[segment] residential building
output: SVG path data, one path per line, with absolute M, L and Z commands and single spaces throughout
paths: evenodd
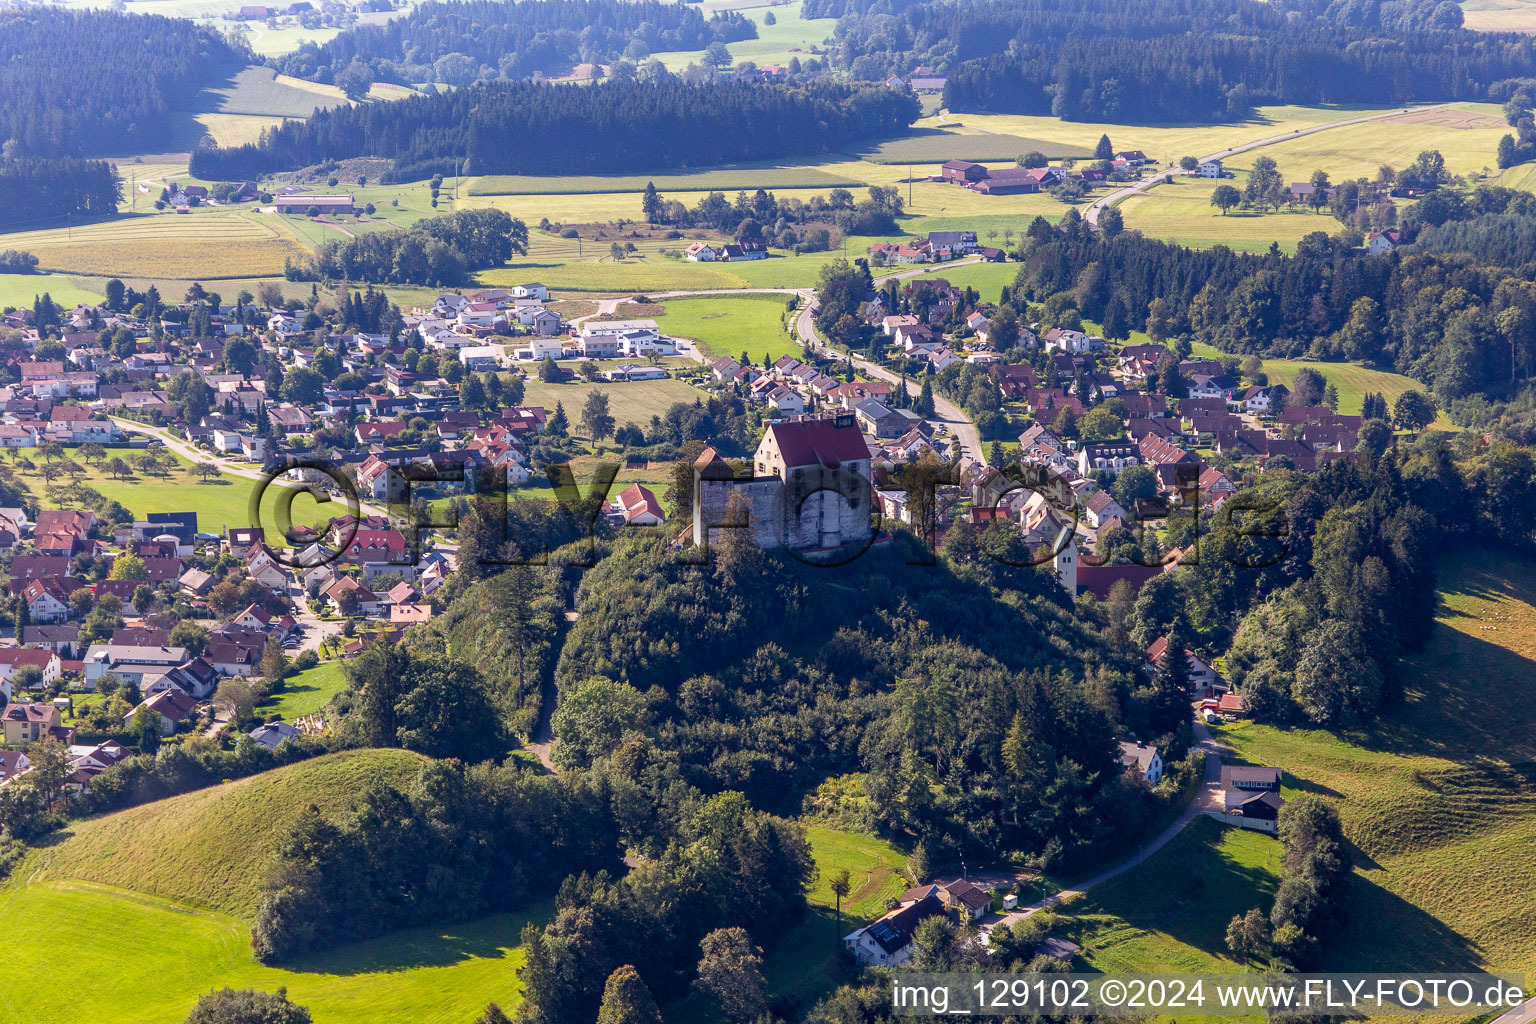
M 1280 795 L 1282 775 L 1279 768 L 1252 766 L 1222 765 L 1220 783 L 1223 794 L 1223 807 L 1221 811 L 1209 811 L 1210 815 L 1235 826 L 1273 834 L 1277 832 L 1278 815 L 1285 802 Z
M 1162 781 L 1164 764 L 1157 747 L 1140 741 L 1120 741 L 1119 746 L 1121 763 L 1127 771 L 1134 770 L 1151 785 L 1156 786 Z

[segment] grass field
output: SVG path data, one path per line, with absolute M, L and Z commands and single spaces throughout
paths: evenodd
M 1282 846 L 1273 838 L 1229 827 L 1202 817 L 1146 862 L 1095 889 L 1063 908 L 1069 920 L 1059 931 L 1083 946 L 1082 959 L 1095 970 L 1106 972 L 1149 973 L 1239 972 L 1244 968 L 1228 957 L 1224 940 L 1226 925 L 1232 916 L 1259 905 L 1267 912 L 1278 882 Z
M 1331 970 L 1464 969 L 1536 971 L 1536 861 L 1530 854 L 1536 847 L 1536 560 L 1506 551 L 1472 548 L 1446 556 L 1439 565 L 1439 606 L 1427 646 L 1396 667 L 1406 696 L 1371 735 L 1343 737 L 1319 731 L 1286 731 L 1251 723 L 1222 729 L 1221 737 L 1251 762 L 1282 767 L 1291 785 L 1336 799 L 1346 835 L 1356 847 L 1356 870 L 1344 909 L 1346 920 L 1324 948 Z
M 829 908 L 835 907 L 835 898 L 830 887 L 833 880 L 842 869 L 849 869 L 852 888 L 843 903 L 843 916 L 850 921 L 867 922 L 885 913 L 885 900 L 899 895 L 909 886 L 903 873 L 907 857 L 884 840 L 871 836 L 809 825 L 805 831 L 819 872 L 807 896 L 813 905 Z
M 858 179 L 837 176 L 808 166 L 742 166 L 719 168 L 688 174 L 562 176 L 557 178 L 544 176 L 494 175 L 470 179 L 466 194 L 476 196 L 519 195 L 588 194 L 627 192 L 643 192 L 649 183 L 654 183 L 659 191 L 740 190 L 802 188 L 832 189 L 840 187 L 855 188 L 864 183 Z
M 407 786 L 415 777 L 424 759 L 407 751 L 379 749 L 334 754 L 70 825 L 59 842 L 36 852 L 17 873 L 29 881 L 84 881 L 125 888 L 202 909 L 248 918 L 257 907 L 261 885 L 285 826 L 311 803 L 331 813 L 349 808 L 363 788 L 375 781 Z
M 579 420 L 587 394 L 595 390 L 604 391 L 609 397 L 610 411 L 619 426 L 631 421 L 643 425 L 648 424 L 652 416 L 662 414 L 673 404 L 679 402 L 691 403 L 705 397 L 704 393 L 684 382 L 671 379 L 646 381 L 548 384 L 536 380 L 526 383 L 525 404 L 543 406 L 553 412 L 557 403 L 563 403 L 573 433 L 584 436 Z
M 1313 230 L 1333 234 L 1342 226 L 1327 212 L 1313 212 L 1310 207 L 1265 212 L 1237 210 L 1224 214 L 1209 202 L 1214 189 L 1225 183 L 1241 190 L 1247 181 L 1245 170 L 1224 181 L 1200 178 L 1176 178 L 1174 184 L 1158 186 L 1145 193 L 1129 197 L 1118 204 L 1126 227 L 1196 249 L 1222 245 L 1244 252 L 1264 252 L 1275 242 L 1285 251 L 1293 254 L 1300 239 Z M 1309 173 L 1292 175 L 1298 180 L 1311 177 Z
M 1529 0 L 1465 0 L 1462 4 L 1464 27 L 1480 31 L 1508 31 L 1530 33 L 1536 32 L 1536 4 Z
M 151 477 L 138 472 L 128 478 L 115 479 L 102 468 L 80 463 L 85 472 L 78 482 L 93 488 L 107 498 L 117 500 L 140 518 L 151 512 L 196 512 L 202 532 L 219 532 L 226 526 L 259 525 L 251 523 L 250 499 L 260 485 L 259 481 L 226 475 L 206 482 L 186 472 L 191 464 L 177 456 L 177 468 L 168 475 Z M 294 495 L 289 511 L 293 523 L 319 525 L 347 511 L 340 502 L 317 503 L 308 491 Z M 277 502 L 283 488 L 270 486 L 262 495 L 259 524 L 267 528 L 269 544 L 280 547 L 283 540 L 275 527 Z M 30 489 L 43 507 L 59 507 L 49 500 L 41 471 L 43 459 L 32 459 L 39 468 L 31 471 L 17 470 L 16 480 Z M 60 476 L 59 484 L 73 483 L 72 477 Z
M 1325 362 L 1276 359 L 1263 359 L 1263 369 L 1271 383 L 1290 385 L 1299 369 L 1306 367 L 1316 370 L 1337 387 L 1339 394 L 1338 413 L 1357 416 L 1361 411 L 1365 393 L 1382 393 L 1391 406 L 1400 395 L 1409 390 L 1425 390 L 1422 384 L 1409 377 L 1355 363 Z M 1223 354 L 1209 345 L 1195 344 L 1191 354 L 1204 358 L 1218 358 Z M 1450 430 L 1451 424 L 1442 411 L 1435 425 Z
M 767 357 L 770 362 L 785 354 L 799 356 L 801 344 L 784 329 L 785 298 L 777 295 L 759 295 L 750 297 L 730 298 L 717 297 L 667 300 L 665 304 L 665 313 L 656 320 L 665 333 L 696 340 L 705 354 L 713 358 L 723 355 L 738 356 L 744 350 L 755 363 Z
M 709 2 L 702 5 L 707 15 L 717 10 L 736 10 L 755 21 L 758 27 L 758 38 L 731 43 L 727 48 L 736 61 L 750 60 L 758 64 L 786 64 L 797 55 L 802 61 L 816 52 L 823 52 L 836 24 L 831 20 L 806 20 L 801 18 L 801 3 L 768 4 L 761 0 L 750 0 L 744 3 L 725 3 Z M 698 63 L 701 51 L 667 51 L 651 55 L 674 71 L 683 69 L 690 63 Z M 766 16 L 771 11 L 777 24 L 766 25 Z
M 905 279 L 900 282 L 901 287 L 919 282 L 928 277 L 942 278 L 958 288 L 974 287 L 984 302 L 999 302 L 1003 285 L 1012 286 L 1020 269 L 1020 265 L 1016 263 L 976 263 L 953 267 L 935 266 L 927 276 Z M 992 243 L 983 238 L 988 245 Z
M 860 152 L 862 158 L 876 164 L 940 164 L 949 160 L 956 160 L 1012 162 L 1026 153 L 1039 152 L 1052 159 L 1068 157 L 1083 158 L 1091 155 L 1091 149 L 1079 145 L 1042 138 L 1017 136 L 1012 134 L 953 131 L 936 128 L 920 128 L 906 137 L 886 141 Z
M 224 113 L 304 118 L 318 108 L 346 103 L 344 94 L 338 88 L 280 75 L 270 68 L 254 65 L 244 69 L 220 86 L 207 89 L 196 100 L 196 109 L 205 109 Z
M 332 697 L 346 687 L 346 678 L 339 661 L 329 661 L 287 678 L 272 696 L 257 709 L 260 714 L 290 722 L 302 716 L 319 711 Z
M 31 307 L 36 297 L 47 292 L 55 302 L 68 306 L 84 302 L 97 302 L 103 299 L 104 293 L 88 290 L 66 276 L 43 274 L 0 274 L 0 309 L 9 308 Z
M 159 1024 L 182 1020 L 202 992 L 224 987 L 272 990 L 286 986 L 290 997 L 311 1010 L 315 1024 L 374 1024 L 382 1020 L 410 1021 L 414 1024 L 458 1024 L 475 1019 L 492 1000 L 510 1011 L 520 998 L 518 941 L 523 924 L 543 921 L 553 912 L 552 904 L 535 904 L 521 913 L 494 915 L 468 923 L 407 931 L 303 959 L 279 969 L 262 965 L 251 955 L 248 925 L 229 915 L 194 910 L 128 891 L 74 882 L 53 882 L 0 893 L 0 923 L 8 937 L 4 974 L 10 978 L 50 978 L 59 983 L 34 985 L 31 992 L 9 984 L 0 995 L 0 1024 L 72 1024 L 84 1020 L 109 1020 L 123 1024 Z M 82 969 L 82 952 L 89 951 L 90 968 Z

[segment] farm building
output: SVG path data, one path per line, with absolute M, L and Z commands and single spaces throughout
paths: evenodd
M 310 208 L 317 208 L 323 213 L 333 213 L 350 214 L 356 212 L 352 195 L 314 195 L 303 193 L 276 197 L 273 202 L 279 214 L 306 214 Z

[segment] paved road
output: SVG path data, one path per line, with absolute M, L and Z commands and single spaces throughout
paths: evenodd
M 1093 888 L 1136 867 L 1165 846 L 1185 828 L 1210 810 L 1220 809 L 1221 805 L 1220 773 L 1223 757 L 1228 751 L 1213 739 L 1204 723 L 1195 718 L 1194 727 L 1197 747 L 1206 754 L 1204 780 L 1201 790 L 1176 820 L 1127 860 L 1083 882 L 1058 892 L 1032 904 L 1004 914 L 990 915 L 979 924 L 984 932 L 997 928 L 1009 928 L 1015 923 L 1084 893 Z
M 1520 1006 L 1495 1019 L 1491 1024 L 1536 1024 L 1536 998 L 1533 998 Z
M 112 417 L 113 422 L 126 432 L 148 436 L 160 441 L 169 449 L 192 463 L 206 462 L 215 463 L 225 474 L 255 481 L 266 481 L 266 477 L 259 467 L 253 467 L 250 463 L 229 459 L 192 445 L 172 434 L 167 430 L 142 423 L 134 420 Z M 387 510 L 370 502 L 359 500 L 360 513 L 372 515 L 388 515 Z
M 1202 162 L 1215 159 L 1224 159 L 1270 145 L 1337 128 L 1398 117 L 1410 112 L 1410 108 L 1322 124 L 1248 142 L 1198 158 Z M 1157 185 L 1170 181 L 1175 175 L 1170 169 L 1109 193 L 1093 202 L 1083 213 L 1090 223 L 1096 223 L 1102 210 L 1134 195 L 1146 192 Z M 1411 108 L 1412 112 L 1428 111 L 1450 107 L 1456 105 L 1449 103 Z
M 959 444 L 960 454 L 969 455 L 973 460 L 985 464 L 986 456 L 979 432 L 974 423 L 962 409 L 949 400 L 934 393 L 935 413 L 932 419 L 942 422 Z M 844 358 L 843 354 L 830 349 L 816 334 L 813 321 L 812 304 L 807 302 L 797 313 L 794 319 L 794 328 L 803 343 L 817 351 L 824 352 L 837 358 Z M 869 377 L 895 384 L 900 384 L 900 376 L 856 356 L 852 358 L 853 365 Z M 921 392 L 921 383 L 910 379 L 906 382 L 908 391 L 915 396 Z

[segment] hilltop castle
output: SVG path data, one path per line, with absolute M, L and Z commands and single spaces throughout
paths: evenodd
M 793 550 L 831 549 L 850 542 L 868 543 L 873 533 L 870 511 L 872 503 L 871 458 L 867 444 L 851 413 L 835 417 L 771 423 L 753 458 L 753 477 L 739 480 L 714 448 L 706 448 L 694 464 L 693 543 L 717 542 L 727 529 L 748 529 L 755 543 L 764 548 L 779 546 Z M 733 522 L 744 509 L 747 522 Z

